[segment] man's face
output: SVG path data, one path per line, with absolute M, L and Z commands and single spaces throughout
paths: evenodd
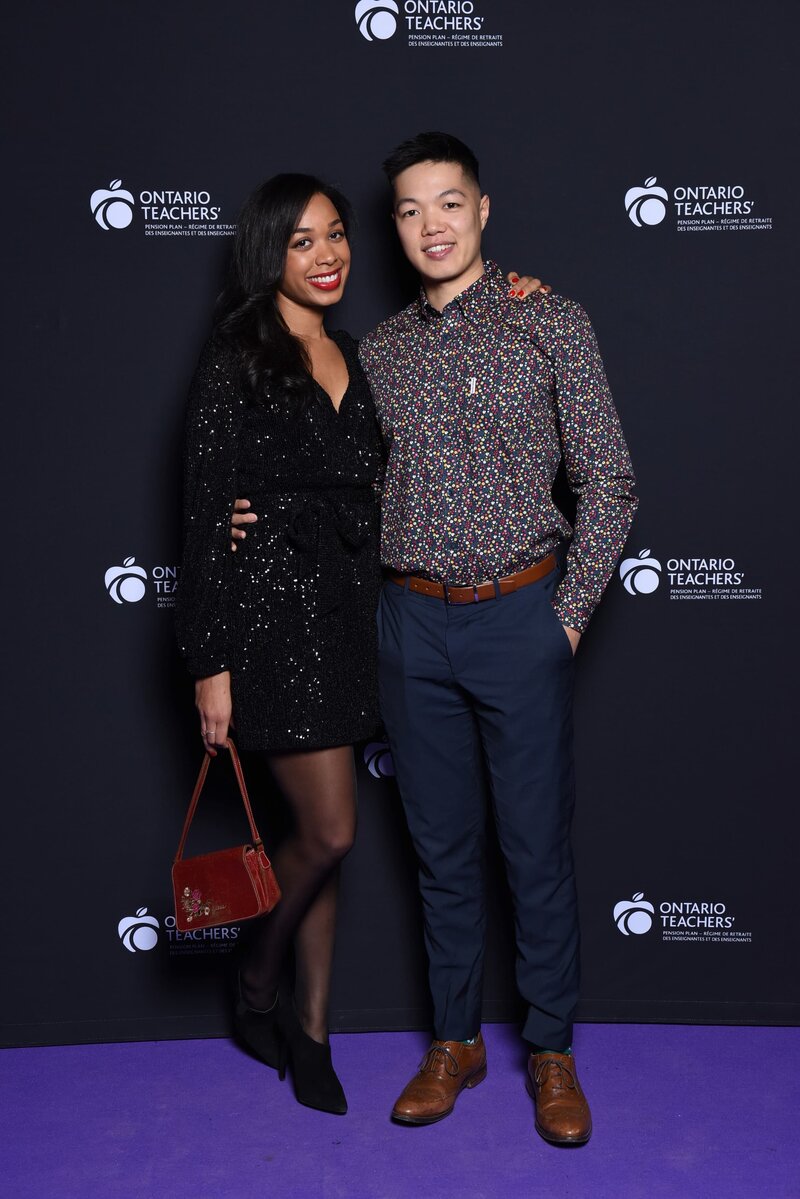
M 399 174 L 394 183 L 394 218 L 405 255 L 422 277 L 423 284 L 450 289 L 455 285 L 455 295 L 482 273 L 481 250 L 481 234 L 489 215 L 489 197 L 481 195 L 478 186 L 466 176 L 459 164 L 446 162 L 424 162 L 411 167 Z M 457 286 L 463 279 L 463 287 Z

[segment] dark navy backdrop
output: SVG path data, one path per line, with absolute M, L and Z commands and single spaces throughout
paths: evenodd
M 794 541 L 797 225 L 791 5 L 607 3 L 524 4 L 506 0 L 456 0 L 448 27 L 427 0 L 361 0 L 357 25 L 354 0 L 309 0 L 302 5 L 175 0 L 159 7 L 88 1 L 77 8 L 34 0 L 8 16 L 15 61 L 5 80 L 11 124 L 6 191 L 7 394 L 5 412 L 7 701 L 3 1022 L 7 1044 L 222 1033 L 234 934 L 180 942 L 170 924 L 169 864 L 200 753 L 189 684 L 174 653 L 171 610 L 179 548 L 179 446 L 185 390 L 217 290 L 238 204 L 251 186 L 276 170 L 311 170 L 342 184 L 361 214 L 353 280 L 335 322 L 360 335 L 414 292 L 396 250 L 378 163 L 396 141 L 422 128 L 446 127 L 475 146 L 493 204 L 486 249 L 505 267 L 534 272 L 583 304 L 593 318 L 640 479 L 641 507 L 625 559 L 579 652 L 577 849 L 583 933 L 583 1019 L 796 1022 L 799 958 L 792 913 L 798 828 L 791 707 L 797 675 L 793 630 L 798 581 Z M 387 754 L 377 745 L 361 750 L 359 843 L 346 864 L 334 996 L 336 1028 L 425 1026 L 428 1016 L 414 871 Z M 486 992 L 487 1019 L 515 1015 L 508 903 L 498 875 Z M 217 845 L 243 830 L 227 779 L 217 778 L 197 844 Z M 262 823 L 270 827 L 276 803 L 255 775 Z

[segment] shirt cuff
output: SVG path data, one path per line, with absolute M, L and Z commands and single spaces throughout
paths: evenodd
M 582 634 L 584 633 L 589 623 L 593 609 L 586 610 L 586 608 L 578 604 L 568 596 L 560 596 L 557 590 L 552 605 L 561 623 Z

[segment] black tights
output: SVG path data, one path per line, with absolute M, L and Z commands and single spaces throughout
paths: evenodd
M 243 998 L 252 1008 L 265 1009 L 273 1004 L 289 946 L 294 942 L 296 967 L 295 996 L 299 1017 L 308 1035 L 321 1042 L 327 1041 L 329 996 L 334 943 L 339 863 L 352 847 L 356 825 L 356 781 L 352 747 L 346 746 L 316 751 L 266 756 L 270 770 L 289 806 L 294 826 L 271 860 L 283 895 L 274 911 L 254 924 L 246 961 L 241 973 Z

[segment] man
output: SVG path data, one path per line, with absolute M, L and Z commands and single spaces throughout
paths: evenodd
M 489 198 L 481 193 L 477 158 L 460 140 L 446 134 L 426 132 L 400 145 L 383 165 L 393 191 L 393 217 L 405 254 L 421 276 L 420 296 L 402 312 L 384 322 L 359 345 L 389 453 L 382 502 L 382 559 L 388 573 L 378 612 L 381 704 L 402 799 L 418 860 L 436 1037 L 391 1114 L 399 1122 L 426 1125 L 450 1114 L 461 1091 L 476 1086 L 487 1074 L 480 1019 L 485 919 L 483 867 L 486 775 L 515 910 L 518 986 L 529 1007 L 523 1033 L 530 1047 L 528 1082 L 540 1135 L 557 1144 L 583 1144 L 591 1135 L 591 1117 L 571 1057 L 572 1019 L 578 988 L 578 928 L 569 829 L 573 803 L 572 726 L 573 654 L 621 552 L 635 509 L 632 469 L 590 324 L 578 304 L 541 291 L 523 304 L 514 303 L 498 268 L 481 256 L 481 235 L 489 216 Z M 561 456 L 578 505 L 574 533 L 552 501 L 551 489 Z M 565 574 L 559 583 L 555 551 L 570 538 Z
M 392 1111 L 396 1121 L 423 1125 L 449 1115 L 461 1090 L 475 1086 L 487 1073 L 480 1018 L 485 912 L 482 865 L 485 817 L 482 775 L 485 770 L 515 909 L 518 986 L 529 1007 L 524 1034 L 530 1046 L 528 1081 L 540 1134 L 553 1143 L 584 1143 L 592 1133 L 589 1109 L 578 1082 L 570 1046 L 578 983 L 578 929 L 569 830 L 573 801 L 571 718 L 574 652 L 623 548 L 634 512 L 633 473 L 590 324 L 578 304 L 543 292 L 523 305 L 512 304 L 498 267 L 481 259 L 481 234 L 489 215 L 489 197 L 481 194 L 477 159 L 463 143 L 445 134 L 428 132 L 401 144 L 383 165 L 393 191 L 393 215 L 404 252 L 422 279 L 420 298 L 365 338 L 359 347 L 389 451 L 382 505 L 382 559 L 389 572 L 379 606 L 380 696 L 400 791 L 419 861 L 436 1039 Z M 574 534 L 552 501 L 551 489 L 561 455 L 578 505 Z M 558 582 L 554 551 L 571 536 L 564 577 Z

